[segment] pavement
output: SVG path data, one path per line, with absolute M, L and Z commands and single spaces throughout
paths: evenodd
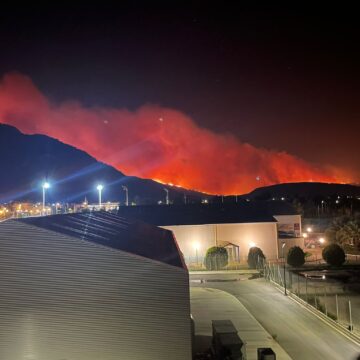
M 293 360 L 355 360 L 360 354 L 360 347 L 290 299 L 286 297 L 263 279 L 248 280 L 243 274 L 234 279 L 234 273 L 215 278 L 210 276 L 211 281 L 207 282 L 207 275 L 190 276 L 191 291 L 195 288 L 210 288 L 224 291 L 236 297 L 244 307 L 248 310 L 267 332 L 273 336 L 281 347 Z M 214 308 L 202 309 L 212 315 Z M 223 304 L 222 311 L 226 310 L 227 305 Z M 232 319 L 233 312 L 226 318 Z
M 195 330 L 196 338 L 195 342 L 197 351 L 203 351 L 210 347 L 212 333 L 211 320 L 221 320 L 230 319 L 238 331 L 238 335 L 245 344 L 247 360 L 257 360 L 257 348 L 262 347 L 271 347 L 276 354 L 278 360 L 292 360 L 288 355 L 272 337 L 247 310 L 235 297 L 221 290 L 209 288 L 200 288 L 192 287 L 190 292 L 191 298 L 191 309 L 195 322 Z

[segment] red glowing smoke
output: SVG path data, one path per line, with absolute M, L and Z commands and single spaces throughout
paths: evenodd
M 226 134 L 218 134 L 198 126 L 185 114 L 172 109 L 146 105 L 133 112 L 123 109 L 98 107 L 86 108 L 77 102 L 69 101 L 59 104 L 51 102 L 35 87 L 30 78 L 19 74 L 7 74 L 0 83 L 0 122 L 14 125 L 26 134 L 41 133 L 58 139 L 85 151 L 96 158 L 115 167 L 127 174 L 158 180 L 165 183 L 169 183 L 214 194 L 227 194 L 244 193 L 260 186 L 285 182 L 313 181 L 328 182 L 340 182 L 344 180 L 328 169 L 318 167 L 286 153 L 260 149 L 246 143 L 241 143 L 236 137 Z

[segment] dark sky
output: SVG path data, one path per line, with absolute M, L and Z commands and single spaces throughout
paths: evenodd
M 359 27 L 356 9 L 301 9 L 239 8 L 220 1 L 216 6 L 206 1 L 193 1 L 191 6 L 180 2 L 170 1 L 145 5 L 141 1 L 121 2 L 117 7 L 105 6 L 77 6 L 4 8 L 0 15 L 0 74 L 15 70 L 29 75 L 40 89 L 53 100 L 78 99 L 85 104 L 135 108 L 148 102 L 177 109 L 191 116 L 199 125 L 221 132 L 231 132 L 241 140 L 262 147 L 286 151 L 310 161 L 345 166 L 360 175 L 359 145 L 360 131 L 360 74 Z

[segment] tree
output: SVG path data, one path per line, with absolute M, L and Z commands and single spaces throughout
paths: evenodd
M 323 259 L 330 265 L 334 266 L 338 266 L 342 265 L 345 261 L 345 253 L 343 249 L 337 244 L 333 243 L 328 245 L 323 249 L 322 254 Z
M 347 216 L 343 216 L 335 219 L 331 225 L 326 231 L 326 236 L 329 241 L 340 244 L 346 244 L 360 248 L 360 216 L 351 217 Z
M 303 265 L 305 262 L 305 254 L 303 250 L 298 246 L 294 246 L 290 248 L 287 255 L 287 263 L 292 266 L 294 267 L 298 267 Z
M 247 261 L 250 268 L 255 269 L 258 263 L 264 260 L 265 258 L 265 256 L 262 251 L 259 247 L 251 247 L 249 250 L 248 257 L 248 261 Z
M 228 263 L 228 255 L 227 250 L 223 247 L 219 246 L 215 246 L 209 248 L 206 253 L 204 262 L 206 269 L 211 270 L 219 270 L 225 267 Z

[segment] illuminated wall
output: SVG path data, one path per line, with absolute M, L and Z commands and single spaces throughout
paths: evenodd
M 173 231 L 174 235 L 187 263 L 196 261 L 196 252 L 198 257 L 199 261 L 203 259 L 208 248 L 217 244 L 222 244 L 225 242 L 229 242 L 239 246 L 240 254 L 240 258 L 244 260 L 247 257 L 250 246 L 257 246 L 261 248 L 268 259 L 273 259 L 278 257 L 277 232 L 277 223 L 252 223 L 230 224 L 220 224 L 165 226 L 163 228 Z

